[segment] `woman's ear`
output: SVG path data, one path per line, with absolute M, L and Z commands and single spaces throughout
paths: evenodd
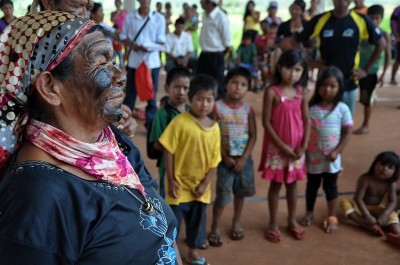
M 45 72 L 41 72 L 37 77 L 37 78 L 35 82 L 35 88 L 39 94 L 42 99 L 50 105 L 53 106 L 59 106 L 61 103 L 61 90 L 62 86 L 60 81 L 53 76 L 50 72 L 46 71 Z

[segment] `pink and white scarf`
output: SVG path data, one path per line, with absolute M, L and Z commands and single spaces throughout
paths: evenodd
M 79 141 L 62 131 L 48 124 L 32 119 L 27 123 L 26 132 L 26 137 L 29 142 L 41 149 L 50 155 L 61 161 L 74 166 L 95 177 L 96 179 L 108 181 L 116 185 L 125 185 L 129 187 L 137 189 L 145 196 L 145 191 L 138 176 L 127 158 L 119 148 L 113 132 L 109 127 L 102 130 L 96 143 L 88 143 Z

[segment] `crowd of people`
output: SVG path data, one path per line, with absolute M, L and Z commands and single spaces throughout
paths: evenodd
M 183 5 L 183 14 L 173 22 L 171 4 L 156 3 L 154 12 L 150 0 L 139 0 L 139 7 L 131 12 L 124 11 L 121 0 L 115 0 L 116 10 L 111 13 L 112 27 L 105 24 L 102 3 L 83 0 L 34 0 L 28 14 L 19 18 L 13 17 L 13 1 L 1 0 L 0 7 L 4 14 L 0 21 L 0 124 L 0 257 L 5 264 L 97 264 L 184 264 L 209 264 L 198 249 L 224 246 L 220 228 L 224 208 L 233 201 L 234 206 L 230 234 L 231 240 L 242 240 L 246 233 L 241 221 L 245 198 L 256 194 L 253 151 L 257 138 L 256 116 L 251 102 L 246 102 L 246 93 L 251 90 L 264 90 L 262 110 L 263 143 L 259 169 L 262 178 L 269 181 L 268 200 L 269 217 L 265 237 L 270 243 L 279 243 L 282 239 L 278 218 L 278 201 L 281 188 L 285 186 L 288 209 L 287 230 L 295 240 L 304 240 L 307 227 L 313 223 L 315 202 L 321 184 L 326 195 L 327 214 L 322 227 L 326 233 L 335 233 L 339 227 L 337 214 L 339 210 L 350 220 L 374 234 L 387 237 L 388 241 L 400 248 L 400 224 L 397 206 L 397 182 L 400 176 L 400 156 L 393 151 L 378 153 L 367 172 L 359 176 L 353 200 L 339 200 L 338 179 L 342 170 L 341 155 L 353 133 L 356 92 L 360 86 L 360 101 L 364 107 L 364 122 L 354 133 L 363 134 L 368 132 L 375 87 L 382 82 L 391 60 L 391 37 L 379 27 L 384 15 L 382 5 L 365 6 L 363 1 L 357 0 L 352 10 L 350 0 L 333 0 L 333 11 L 320 10 L 320 1 L 312 1 L 309 9 L 303 0 L 294 0 L 289 8 L 291 19 L 284 21 L 277 15 L 278 3 L 272 0 L 268 6 L 268 16 L 262 20 L 253 0 L 247 3 L 243 19 L 243 34 L 234 66 L 227 67 L 226 61 L 232 53 L 233 46 L 228 17 L 219 0 L 200 0 L 204 15 L 200 18 L 196 6 Z M 143 88 L 141 68 L 144 61 L 153 94 L 146 101 L 147 154 L 158 161 L 158 184 L 145 165 L 141 152 L 133 142 L 136 123 L 133 117 L 137 97 Z M 306 209 L 301 221 L 297 221 L 297 182 L 307 179 Z M 391 15 L 391 25 L 396 47 L 400 54 L 400 6 Z M 167 72 L 165 84 L 166 98 L 158 102 L 159 76 L 162 66 Z M 185 222 L 185 241 L 189 251 L 181 256 L 176 241 L 182 229 L 181 221 Z M 212 182 L 216 189 L 210 231 L 206 226 L 207 207 L 212 201 Z M 319 73 L 313 89 L 309 89 L 309 70 L 317 68 Z M 391 80 L 394 85 L 400 56 L 396 55 Z M 382 72 L 378 79 L 381 54 L 385 54 Z

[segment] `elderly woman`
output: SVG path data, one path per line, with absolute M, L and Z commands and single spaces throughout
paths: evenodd
M 1 142 L 0 155 L 3 172 L 0 187 L 0 251 L 1 263 L 17 265 L 30 264 L 50 265 L 67 264 L 116 264 L 120 265 L 143 264 L 181 264 L 175 241 L 177 222 L 170 208 L 156 192 L 154 181 L 145 167 L 139 151 L 127 136 L 111 125 L 120 119 L 123 90 L 126 79 L 113 61 L 113 50 L 100 26 L 95 26 L 94 22 L 68 13 L 46 11 L 17 19 L 8 26 L 0 37 L 0 76 Z

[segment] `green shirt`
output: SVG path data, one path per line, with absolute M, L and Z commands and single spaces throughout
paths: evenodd
M 238 54 L 240 54 L 240 63 L 249 64 L 254 64 L 253 58 L 257 55 L 257 49 L 255 45 L 255 44 L 252 43 L 249 47 L 245 47 L 242 45 L 240 45 L 237 51 Z
M 149 143 L 153 143 L 158 140 L 168 125 L 170 121 L 180 114 L 180 111 L 169 103 L 168 104 L 167 102 L 170 113 L 168 114 L 165 106 L 159 109 L 156 113 L 153 119 L 151 132 L 149 138 Z M 163 157 L 159 163 L 158 162 L 159 172 L 160 176 L 165 176 L 165 165 Z M 185 109 L 189 111 L 189 105 L 185 105 Z

